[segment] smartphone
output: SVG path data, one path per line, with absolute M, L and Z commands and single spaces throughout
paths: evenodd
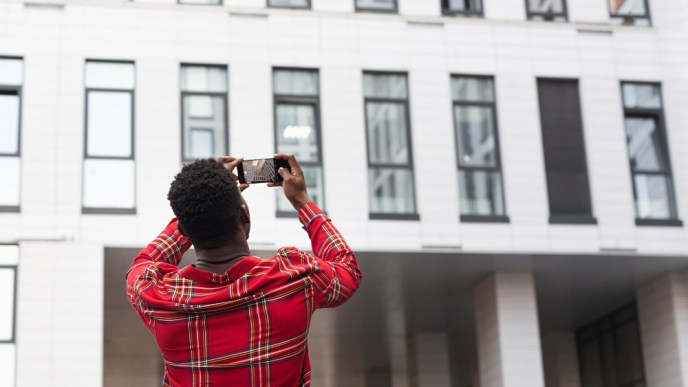
M 290 171 L 291 171 L 287 160 L 269 158 L 267 159 L 261 159 L 245 160 L 240 164 L 238 166 L 238 172 L 239 182 L 242 184 L 249 184 L 273 182 L 278 182 L 283 180 L 281 176 L 278 172 L 279 168 L 285 168 Z

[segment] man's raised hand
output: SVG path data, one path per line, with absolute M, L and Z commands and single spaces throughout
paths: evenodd
M 272 182 L 268 183 L 268 187 L 282 186 L 286 197 L 297 211 L 304 205 L 310 201 L 306 188 L 306 184 L 303 172 L 293 154 L 275 154 L 273 158 L 278 159 L 286 160 L 290 166 L 291 172 L 285 168 L 280 168 L 278 171 L 284 181 L 278 182 Z
M 237 158 L 232 156 L 222 156 L 218 158 L 218 162 L 222 163 L 225 167 L 232 175 L 234 179 L 238 182 L 238 176 L 234 173 L 234 169 L 245 159 L 242 157 Z M 241 192 L 242 192 L 250 186 L 247 184 L 239 184 L 239 188 Z

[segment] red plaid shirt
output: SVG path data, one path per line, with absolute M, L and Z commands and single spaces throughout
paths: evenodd
M 154 337 L 164 357 L 165 367 L 163 386 L 310 386 L 310 367 L 307 348 L 307 334 L 314 309 L 338 306 L 352 296 L 362 278 L 355 256 L 329 218 L 314 203 L 308 203 L 297 213 L 311 240 L 314 256 L 293 247 L 280 248 L 275 256 L 267 259 L 251 256 L 245 257 L 221 275 L 198 269 L 191 265 L 179 270 L 177 266 L 184 252 L 190 248 L 192 242 L 178 232 L 176 219 L 172 220 L 161 234 L 135 258 L 127 275 L 127 292 L 130 302 Z

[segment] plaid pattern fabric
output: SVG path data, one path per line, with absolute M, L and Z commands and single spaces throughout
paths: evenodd
M 300 209 L 298 215 L 312 242 L 313 255 L 291 247 L 280 248 L 274 256 L 267 259 L 251 256 L 244 258 L 222 275 L 201 270 L 191 265 L 181 269 L 177 267 L 184 252 L 191 247 L 191 241 L 178 232 L 176 219 L 172 220 L 161 234 L 135 258 L 127 275 L 127 294 L 130 302 L 155 339 L 163 355 L 165 366 L 163 386 L 203 387 L 208 386 L 310 386 L 310 368 L 307 346 L 307 335 L 312 314 L 317 309 L 340 305 L 352 296 L 362 278 L 354 254 L 329 218 L 312 202 Z

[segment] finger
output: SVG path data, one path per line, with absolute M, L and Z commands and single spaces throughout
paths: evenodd
M 226 167 L 230 172 L 234 172 L 233 171 L 236 167 L 238 165 L 243 161 L 243 157 L 238 157 L 240 158 L 236 158 L 227 164 Z
M 269 182 L 267 183 L 267 187 L 280 187 L 282 186 L 282 182 L 281 181 L 279 182 Z
M 228 163 L 235 160 L 236 158 L 232 156 L 222 156 L 218 158 L 218 162 L 223 163 Z
M 294 155 L 292 154 L 283 154 L 279 153 L 281 154 L 276 154 L 275 153 L 274 158 L 279 159 L 286 160 L 288 163 L 291 169 L 291 174 L 299 176 L 303 176 L 303 173 Z
M 239 187 L 240 188 L 240 192 L 242 192 L 249 188 L 249 184 L 240 184 Z
M 289 170 L 286 168 L 279 168 L 278 172 L 281 176 L 284 182 L 285 181 L 286 181 L 294 177 L 290 174 Z

